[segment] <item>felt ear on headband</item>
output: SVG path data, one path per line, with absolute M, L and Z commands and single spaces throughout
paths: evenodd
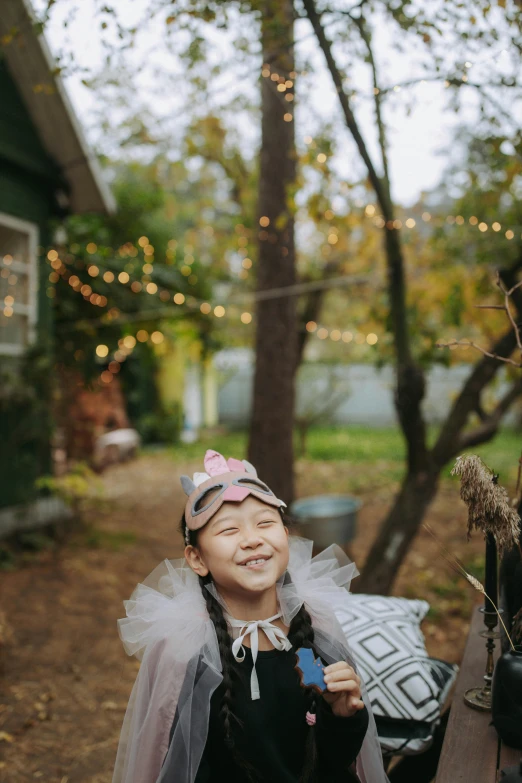
M 257 471 L 253 465 L 249 462 L 243 458 L 242 463 L 245 467 L 247 472 L 251 474 L 256 477 L 257 477 Z
M 204 458 L 204 465 L 206 473 L 210 476 L 220 475 L 231 471 L 224 457 L 218 451 L 208 449 Z
M 190 477 L 186 475 L 182 475 L 180 479 L 183 489 L 186 495 L 190 496 L 192 492 L 196 489 L 196 485 Z

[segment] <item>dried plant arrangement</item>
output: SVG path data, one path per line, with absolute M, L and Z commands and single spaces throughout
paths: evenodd
M 460 497 L 466 503 L 468 510 L 468 540 L 474 529 L 481 532 L 486 536 L 489 532 L 494 537 L 500 554 L 518 545 L 520 534 L 520 518 L 516 510 L 511 507 L 507 492 L 498 482 L 498 477 L 477 455 L 465 455 L 458 458 L 450 474 L 459 476 L 461 480 Z

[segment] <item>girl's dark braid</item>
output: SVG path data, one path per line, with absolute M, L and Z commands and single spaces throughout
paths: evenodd
M 212 581 L 210 573 L 206 577 L 199 577 L 200 588 L 206 603 L 208 614 L 214 625 L 217 637 L 222 666 L 223 684 L 223 697 L 219 714 L 223 724 L 226 746 L 232 748 L 234 744 L 231 729 L 231 719 L 239 720 L 234 715 L 231 708 L 232 702 L 233 674 L 235 668 L 231 642 L 227 623 L 223 614 L 222 607 L 205 585 Z M 197 531 L 188 531 L 188 541 L 193 546 L 197 545 Z M 183 514 L 180 527 L 184 540 L 187 530 L 185 514 Z
M 236 672 L 235 661 L 233 656 L 231 639 L 221 605 L 205 586 L 211 581 L 211 575 L 205 577 L 199 577 L 200 586 L 206 602 L 209 616 L 213 623 L 216 631 L 222 665 L 223 687 L 223 693 L 219 715 L 223 724 L 225 745 L 230 749 L 236 763 L 245 773 L 249 783 L 256 783 L 260 778 L 256 768 L 241 755 L 234 742 L 232 731 L 232 720 L 235 720 L 238 725 L 242 726 L 242 721 L 232 712 L 233 690 L 233 676 Z
M 314 641 L 314 631 L 309 613 L 303 604 L 300 609 L 291 622 L 288 634 L 288 638 L 292 644 L 295 651 L 301 647 L 311 647 L 316 655 L 313 643 Z M 316 781 L 317 767 L 317 747 L 314 727 L 310 725 L 305 750 L 305 757 L 302 772 L 300 778 L 300 783 L 313 783 Z M 315 712 L 315 698 L 312 694 L 311 701 L 310 712 Z
M 311 647 L 313 650 L 314 632 L 310 615 L 303 604 L 300 609 L 291 622 L 288 634 L 288 639 L 296 650 L 301 647 Z
M 232 712 L 232 695 L 233 681 L 232 674 L 234 667 L 234 661 L 230 637 L 227 624 L 220 604 L 205 586 L 211 581 L 210 574 L 206 577 L 199 577 L 200 586 L 206 602 L 208 612 L 216 631 L 222 665 L 223 685 L 223 696 L 219 715 L 223 725 L 225 737 L 225 744 L 231 749 L 234 744 L 231 732 L 231 719 L 237 719 Z

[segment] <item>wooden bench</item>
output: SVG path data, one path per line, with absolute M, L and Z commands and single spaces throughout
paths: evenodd
M 496 783 L 500 778 L 500 770 L 520 762 L 522 751 L 511 748 L 500 741 L 494 728 L 490 725 L 491 713 L 481 712 L 468 707 L 463 700 L 463 694 L 469 688 L 483 684 L 486 660 L 485 639 L 478 634 L 484 629 L 483 616 L 476 607 L 473 614 L 471 626 L 460 670 L 455 687 L 451 710 L 436 776 L 436 783 Z M 496 659 L 499 655 L 500 640 L 496 640 Z

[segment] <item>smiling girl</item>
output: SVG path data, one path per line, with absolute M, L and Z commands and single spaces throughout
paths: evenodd
M 332 547 L 311 560 L 312 543 L 289 535 L 283 516 L 284 503 L 263 483 L 249 463 L 223 457 L 215 451 L 206 451 L 204 473 L 196 473 L 193 480 L 181 477 L 188 499 L 180 526 L 186 545 L 184 561 L 164 561 L 126 602 L 127 617 L 118 623 L 126 651 L 142 661 L 123 724 L 112 783 L 257 783 L 337 783 L 353 781 L 380 783 L 386 781 L 373 718 L 342 631 L 332 609 L 343 598 L 356 569 L 339 547 Z

